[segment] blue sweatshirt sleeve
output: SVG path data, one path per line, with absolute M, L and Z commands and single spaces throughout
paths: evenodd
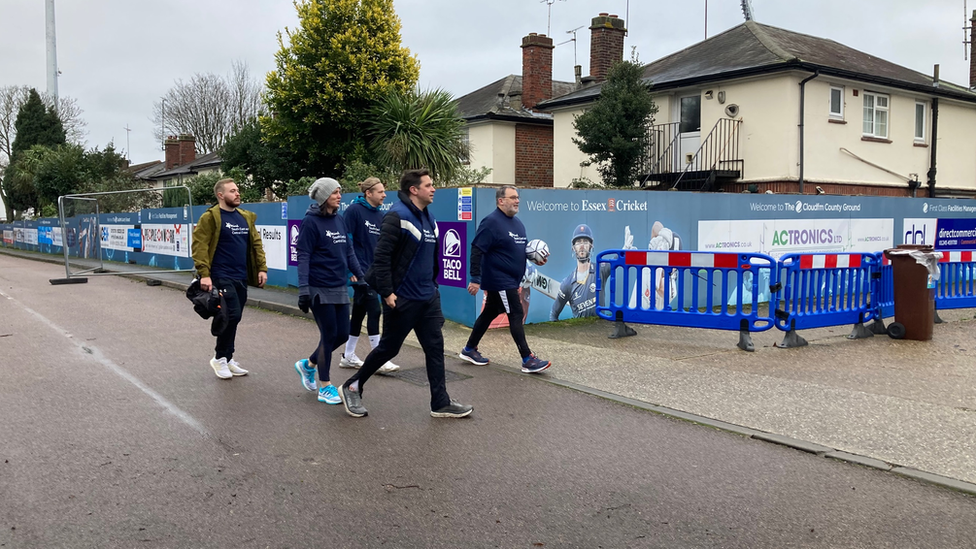
M 299 295 L 309 295 L 309 273 L 311 253 L 315 248 L 317 244 L 317 231 L 314 223 L 306 217 L 300 225 L 297 244 L 298 264 Z

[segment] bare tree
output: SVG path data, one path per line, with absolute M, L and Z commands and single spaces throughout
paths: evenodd
M 80 145 L 84 145 L 86 141 L 87 131 L 87 124 L 81 117 L 83 110 L 79 107 L 76 99 L 68 96 L 60 96 L 57 102 L 56 111 L 60 120 L 61 120 L 66 133 L 66 138 L 68 142 Z M 48 93 L 41 94 L 42 102 L 49 108 L 55 103 Z
M 264 114 L 265 110 L 261 98 L 263 87 L 261 83 L 250 75 L 249 68 L 245 61 L 234 61 L 229 81 L 232 100 L 231 125 L 235 132 L 246 123 Z
M 235 129 L 261 113 L 261 84 L 250 76 L 246 63 L 235 62 L 229 78 L 224 78 L 212 73 L 196 74 L 187 82 L 178 79 L 173 88 L 167 91 L 162 100 L 153 104 L 153 116 L 154 136 L 161 141 L 167 136 L 189 134 L 195 136 L 198 152 L 206 154 L 219 149 L 227 138 L 234 133 Z

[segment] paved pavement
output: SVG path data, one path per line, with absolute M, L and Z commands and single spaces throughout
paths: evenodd
M 62 274 L 58 266 L 0 254 L 0 543 L 0 547 L 452 547 L 969 547 L 976 538 L 976 498 L 942 487 L 768 443 L 725 430 L 710 429 L 643 410 L 648 404 L 615 396 L 598 399 L 563 379 L 587 359 L 571 355 L 604 340 L 605 325 L 569 323 L 575 334 L 542 326 L 529 329 L 540 354 L 547 340 L 559 362 L 548 377 L 514 373 L 514 349 L 504 332 L 490 334 L 485 348 L 497 345 L 496 366 L 479 368 L 450 360 L 452 396 L 475 405 L 475 414 L 467 420 L 437 420 L 427 414 L 428 389 L 397 379 L 373 378 L 364 397 L 371 416 L 356 420 L 304 391 L 289 363 L 307 352 L 317 333 L 313 323 L 298 317 L 249 308 L 241 328 L 237 356 L 253 373 L 243 378 L 219 381 L 205 363 L 214 342 L 179 292 L 117 277 L 93 277 L 85 285 L 51 286 L 46 280 Z M 421 369 L 420 350 L 407 346 L 396 360 L 407 370 Z M 255 302 L 288 306 L 294 296 L 256 290 Z M 644 367 L 637 359 L 604 373 Z M 464 337 L 466 330 L 451 325 L 449 338 Z M 722 334 L 715 344 L 735 342 L 734 334 Z M 333 369 L 333 380 L 341 381 L 350 371 Z
M 533 352 L 555 364 L 540 379 L 672 416 L 714 426 L 816 453 L 917 477 L 976 495 L 976 342 L 972 309 L 939 311 L 945 323 L 937 325 L 931 342 L 895 341 L 883 335 L 861 340 L 847 340 L 851 325 L 802 331 L 808 347 L 786 349 L 775 347 L 784 334 L 776 329 L 752 335 L 757 351 L 749 353 L 737 349 L 737 332 L 657 326 L 632 325 L 638 335 L 622 339 L 607 339 L 612 324 L 595 318 L 527 326 L 527 337 Z M 507 330 L 491 330 L 480 345 L 481 353 L 491 359 L 491 367 L 517 371 L 520 361 Z M 249 305 L 292 315 L 305 316 L 297 309 L 295 292 L 251 288 Z M 451 355 L 463 346 L 471 330 L 449 321 L 445 327 L 445 349 Z M 165 272 L 149 277 L 176 288 L 186 288 L 190 274 Z M 105 264 L 112 271 L 134 270 L 137 266 Z M 533 306 L 549 306 L 544 296 L 535 295 Z M 58 261 L 44 254 L 25 254 L 35 259 Z M 407 343 L 420 347 L 412 336 Z M 2 253 L 24 254 L 0 249 Z

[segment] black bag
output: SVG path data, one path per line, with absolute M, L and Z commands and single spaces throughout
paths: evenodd
M 194 311 L 204 319 L 214 318 L 211 325 L 211 331 L 212 335 L 217 336 L 224 332 L 229 321 L 225 299 L 222 292 L 215 287 L 211 287 L 211 291 L 205 291 L 200 288 L 200 280 L 197 278 L 192 281 L 186 291 L 186 297 L 192 302 Z

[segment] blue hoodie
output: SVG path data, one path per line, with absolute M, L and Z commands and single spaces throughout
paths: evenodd
M 346 227 L 349 233 L 354 251 L 361 266 L 364 270 L 368 270 L 373 262 L 374 251 L 380 234 L 380 228 L 384 214 L 379 208 L 371 205 L 363 196 L 359 196 L 350 204 L 342 215 Z
M 297 244 L 299 285 L 300 295 L 308 295 L 309 287 L 324 288 L 344 287 L 347 283 L 347 270 L 352 272 L 360 280 L 364 277 L 364 273 L 348 240 L 347 232 L 342 218 L 336 214 L 328 214 L 321 210 L 318 205 L 313 203 L 309 208 L 300 226 Z

